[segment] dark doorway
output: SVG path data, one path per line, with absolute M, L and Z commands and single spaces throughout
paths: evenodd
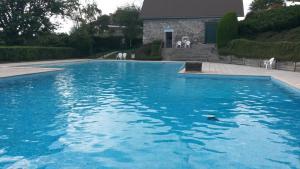
M 173 42 L 172 44 L 173 39 L 172 34 L 174 33 L 170 32 L 166 32 L 166 46 L 164 47 L 168 48 L 172 48 L 173 46 Z
M 205 25 L 205 43 L 209 44 L 213 44 L 216 43 L 216 39 L 217 29 L 218 23 L 216 22 L 206 22 Z

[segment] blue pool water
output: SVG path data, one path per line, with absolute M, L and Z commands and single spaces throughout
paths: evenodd
M 72 169 L 111 168 L 134 169 L 237 169 L 259 169 L 266 168 L 275 169 L 300 169 L 300 95 L 274 83 L 268 78 L 254 78 L 202 76 L 188 76 L 176 74 L 183 64 L 179 63 L 147 63 L 98 61 L 80 64 L 66 65 L 61 65 L 65 70 L 61 72 L 9 79 L 0 80 L 0 168 L 39 168 L 52 169 L 65 168 Z M 218 119 L 208 119 L 208 115 L 213 115 Z

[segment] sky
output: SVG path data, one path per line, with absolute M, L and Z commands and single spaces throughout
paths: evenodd
M 94 0 L 98 5 L 98 6 L 102 11 L 103 14 L 107 14 L 112 13 L 117 10 L 118 7 L 121 7 L 130 4 L 134 4 L 138 6 L 142 6 L 143 0 Z M 57 21 L 59 20 L 59 26 L 56 32 L 60 32 L 58 33 L 64 32 L 68 33 L 73 26 L 73 22 L 69 20 L 63 20 L 55 18 L 53 19 Z M 248 13 L 249 9 L 249 6 L 253 0 L 243 0 L 244 2 L 244 8 L 245 14 Z M 81 0 L 82 4 L 83 3 L 87 0 Z

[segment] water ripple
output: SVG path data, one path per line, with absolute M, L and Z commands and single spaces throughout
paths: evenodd
M 268 79 L 254 79 L 187 76 L 178 76 L 177 72 L 182 63 L 156 63 L 112 62 L 102 61 L 82 64 L 64 65 L 65 71 L 49 75 L 27 78 L 0 84 L 0 168 L 136 168 L 284 168 L 300 168 L 300 129 L 300 97 L 274 84 Z M 207 117 L 214 117 L 218 120 L 211 120 Z

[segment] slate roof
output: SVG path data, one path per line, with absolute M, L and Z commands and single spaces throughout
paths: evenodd
M 239 17 L 243 17 L 244 15 L 243 4 L 243 0 L 144 0 L 141 17 L 144 19 L 153 19 L 184 18 L 193 18 L 216 17 L 222 17 L 225 13 L 230 12 L 236 12 Z

